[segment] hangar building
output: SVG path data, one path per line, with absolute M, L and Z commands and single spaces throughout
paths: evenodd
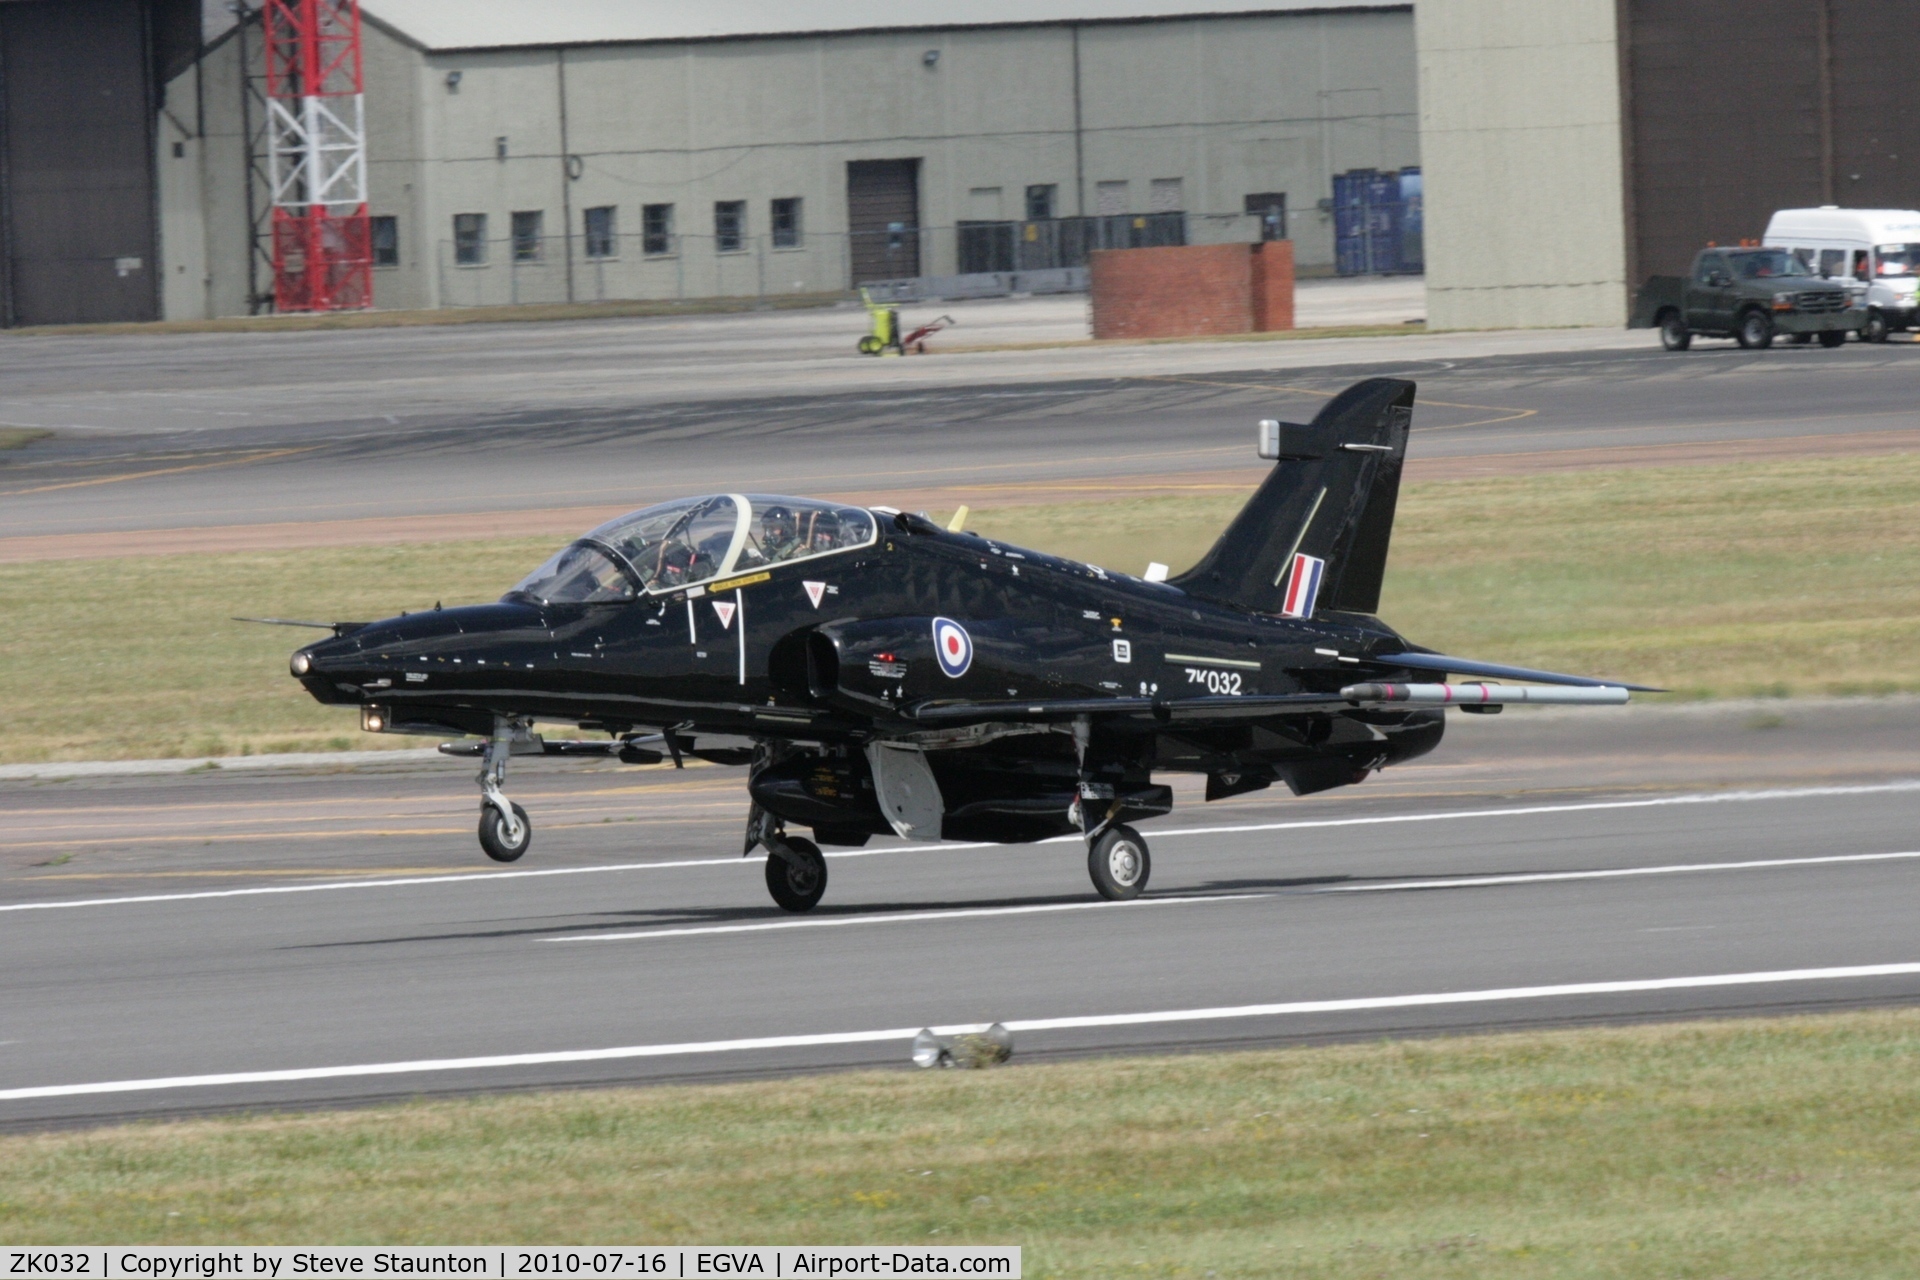
M 743 0 L 694 6 L 614 0 L 363 0 L 370 205 L 374 221 L 376 304 L 385 307 L 843 290 L 861 280 L 1084 265 L 1087 248 L 1293 236 L 1303 264 L 1331 265 L 1333 218 L 1319 208 L 1335 173 L 1418 165 L 1413 18 L 1409 6 L 1310 3 L 1299 0 L 974 0 L 896 25 L 903 12 L 864 5 Z M 162 116 L 160 143 L 166 314 L 181 317 L 243 313 L 265 288 L 263 259 L 245 252 L 261 208 L 259 101 L 242 92 L 241 66 L 258 73 L 261 34 L 255 22 L 224 33 L 166 88 L 168 103 L 201 103 L 199 117 Z
M 1810 205 L 1920 207 L 1920 116 L 1904 108 L 1920 41 L 1912 0 L 1445 0 L 1395 5 L 1277 0 L 990 0 L 912 15 L 839 1 L 365 0 L 376 303 L 389 307 L 612 296 L 690 296 L 846 288 L 856 278 L 979 270 L 1043 271 L 1111 245 L 1291 236 L 1307 272 L 1334 262 L 1336 175 L 1420 170 L 1430 324 L 1451 328 L 1622 323 L 1634 283 L 1681 268 L 1697 246 L 1759 235 L 1772 209 Z M 258 18 L 234 25 L 227 0 L 0 0 L 0 325 L 243 314 L 268 292 Z
M 1429 324 L 1449 328 L 1624 324 L 1633 288 L 1651 274 L 1685 273 L 1697 248 L 1760 237 L 1775 209 L 1833 204 L 1859 208 L 1920 208 L 1920 115 L 1911 110 L 1911 78 L 1920 61 L 1920 14 L 1909 0 L 1420 0 L 1416 4 Z

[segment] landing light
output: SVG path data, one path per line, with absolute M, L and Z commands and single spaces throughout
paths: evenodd
M 374 733 L 386 732 L 388 721 L 383 707 L 364 707 L 362 717 L 362 727 L 364 731 Z
M 290 661 L 290 668 L 294 676 L 303 676 L 309 672 L 312 664 L 310 655 L 303 651 L 294 653 Z

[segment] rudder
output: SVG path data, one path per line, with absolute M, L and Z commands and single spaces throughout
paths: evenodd
M 1170 583 L 1190 593 L 1250 610 L 1296 616 L 1332 611 L 1372 614 L 1377 611 L 1410 426 L 1416 384 L 1406 380 L 1377 378 L 1356 383 L 1332 399 L 1308 425 L 1282 424 L 1279 461 L 1199 564 Z

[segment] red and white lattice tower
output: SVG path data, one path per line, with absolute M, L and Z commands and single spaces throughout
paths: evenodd
M 268 149 L 276 310 L 325 311 L 366 308 L 372 304 L 371 248 L 367 198 L 361 30 L 358 0 L 264 0 L 268 119 Z

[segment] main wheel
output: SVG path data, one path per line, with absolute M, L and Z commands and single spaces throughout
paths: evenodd
M 507 863 L 518 860 L 531 845 L 531 823 L 524 808 L 517 803 L 511 803 L 512 811 L 519 824 L 518 840 L 514 841 L 512 829 L 493 805 L 483 803 L 478 833 L 481 846 L 488 857 L 498 862 Z
M 862 355 L 877 356 L 884 350 L 884 342 L 876 336 L 870 334 L 859 338 L 857 345 L 858 350 Z
M 1846 337 L 1846 330 L 1827 330 L 1819 333 L 1818 337 L 1821 346 L 1828 349 L 1837 348 L 1844 344 Z
M 1692 335 L 1685 325 L 1681 314 L 1670 309 L 1661 316 L 1659 326 L 1660 336 L 1663 348 L 1669 351 L 1685 351 L 1690 347 Z
M 1130 900 L 1139 896 L 1147 884 L 1150 872 L 1150 857 L 1147 844 L 1136 830 L 1124 824 L 1116 824 L 1100 835 L 1089 850 L 1089 872 L 1095 888 L 1103 898 L 1115 901 Z
M 1865 322 L 1859 332 L 1862 341 L 1876 343 L 1885 343 L 1891 330 L 1891 326 L 1885 313 L 1878 308 L 1869 308 Z
M 811 841 L 800 837 L 786 836 L 784 841 L 788 849 L 796 856 L 797 862 L 775 853 L 768 856 L 765 872 L 769 892 L 778 906 L 789 912 L 802 913 L 814 907 L 824 894 L 827 882 L 827 866 L 820 848 Z
M 1740 317 L 1736 331 L 1736 340 L 1743 349 L 1765 349 L 1771 345 L 1774 337 L 1774 327 L 1769 314 L 1758 310 L 1749 310 Z

